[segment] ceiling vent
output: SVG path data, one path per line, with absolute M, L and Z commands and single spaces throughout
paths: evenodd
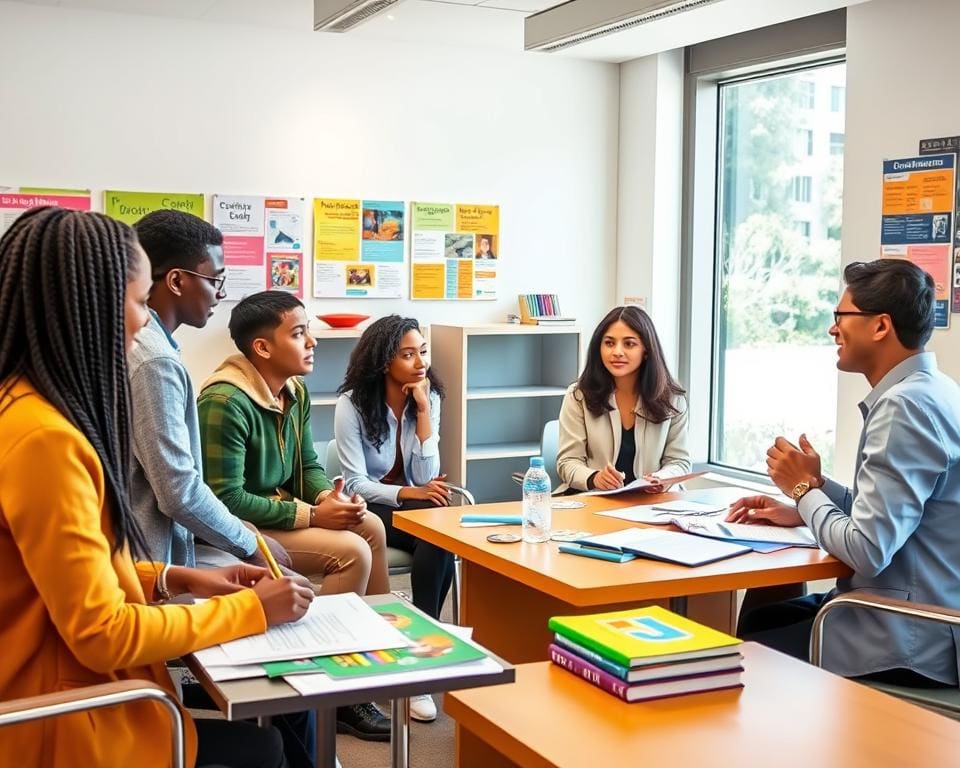
M 719 0 L 572 0 L 559 6 L 528 16 L 525 20 L 525 49 L 546 52 L 554 52 L 626 30 L 686 11 L 714 3 Z
M 319 31 L 343 33 L 348 31 L 401 1 L 402 0 L 314 0 L 314 30 Z

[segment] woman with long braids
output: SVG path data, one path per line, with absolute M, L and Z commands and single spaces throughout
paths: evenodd
M 579 379 L 567 389 L 560 411 L 557 472 L 563 484 L 556 491 L 612 490 L 642 477 L 652 483 L 645 490 L 652 493 L 663 491 L 662 480 L 690 472 L 691 463 L 686 444 L 687 406 L 684 391 L 670 373 L 652 320 L 642 309 L 630 305 L 611 310 L 599 323 L 589 342 L 585 367 Z
M 448 506 L 450 493 L 440 472 L 439 427 L 443 386 L 430 368 L 429 352 L 416 320 L 392 315 L 375 320 L 363 333 L 351 355 L 335 410 L 334 430 L 347 493 L 363 496 L 369 509 L 384 521 L 387 545 L 413 554 L 411 579 L 414 605 L 437 619 L 454 575 L 452 554 L 392 527 L 393 510 Z M 436 719 L 436 708 L 430 695 L 411 698 L 411 716 L 423 722 Z
M 145 679 L 173 691 L 163 662 L 203 647 L 263 631 L 269 625 L 294 620 L 305 613 L 313 593 L 290 579 L 270 580 L 265 569 L 244 565 L 203 571 L 134 560 L 147 549 L 131 514 L 128 492 L 131 458 L 126 352 L 148 319 L 147 300 L 151 282 L 147 259 L 130 227 L 98 214 L 41 208 L 22 214 L 0 241 L 0 496 L 0 701 L 125 679 Z M 0 736 L 0 765 L 58 768 L 84 766 L 169 765 L 171 722 L 157 702 L 139 702 L 4 728 Z M 248 723 L 190 719 L 186 712 L 188 765 L 284 766 L 279 734 Z M 186 593 L 211 598 L 200 605 L 159 604 L 173 594 Z

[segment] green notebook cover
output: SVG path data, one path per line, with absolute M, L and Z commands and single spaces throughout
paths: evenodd
M 485 658 L 486 654 L 441 628 L 434 622 L 424 619 L 401 602 L 371 606 L 373 610 L 384 617 L 403 634 L 415 643 L 411 647 L 321 657 L 285 662 L 270 662 L 263 665 L 269 678 L 293 674 L 324 672 L 335 678 L 350 678 L 410 671 L 453 665 Z
M 741 644 L 739 639 L 700 624 L 658 606 L 649 606 L 628 610 L 587 615 L 551 617 L 548 623 L 551 630 L 598 653 L 622 666 L 631 667 L 660 662 L 672 658 L 676 660 L 707 657 L 732 652 L 729 648 Z

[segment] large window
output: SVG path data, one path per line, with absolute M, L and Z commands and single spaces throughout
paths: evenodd
M 832 463 L 836 409 L 836 355 L 829 329 L 840 286 L 840 244 L 843 112 L 835 110 L 836 98 L 815 100 L 814 93 L 844 93 L 845 64 L 833 63 L 790 72 L 720 83 L 717 157 L 716 296 L 713 359 L 710 461 L 748 471 L 766 472 L 766 450 L 779 433 L 795 441 L 802 430 L 822 454 L 827 470 Z M 797 142 L 797 131 L 810 131 L 809 155 L 806 141 Z

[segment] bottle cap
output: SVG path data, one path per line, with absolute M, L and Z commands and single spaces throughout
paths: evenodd
M 539 468 L 544 468 L 544 459 L 540 456 L 535 456 L 530 458 L 530 467 Z

